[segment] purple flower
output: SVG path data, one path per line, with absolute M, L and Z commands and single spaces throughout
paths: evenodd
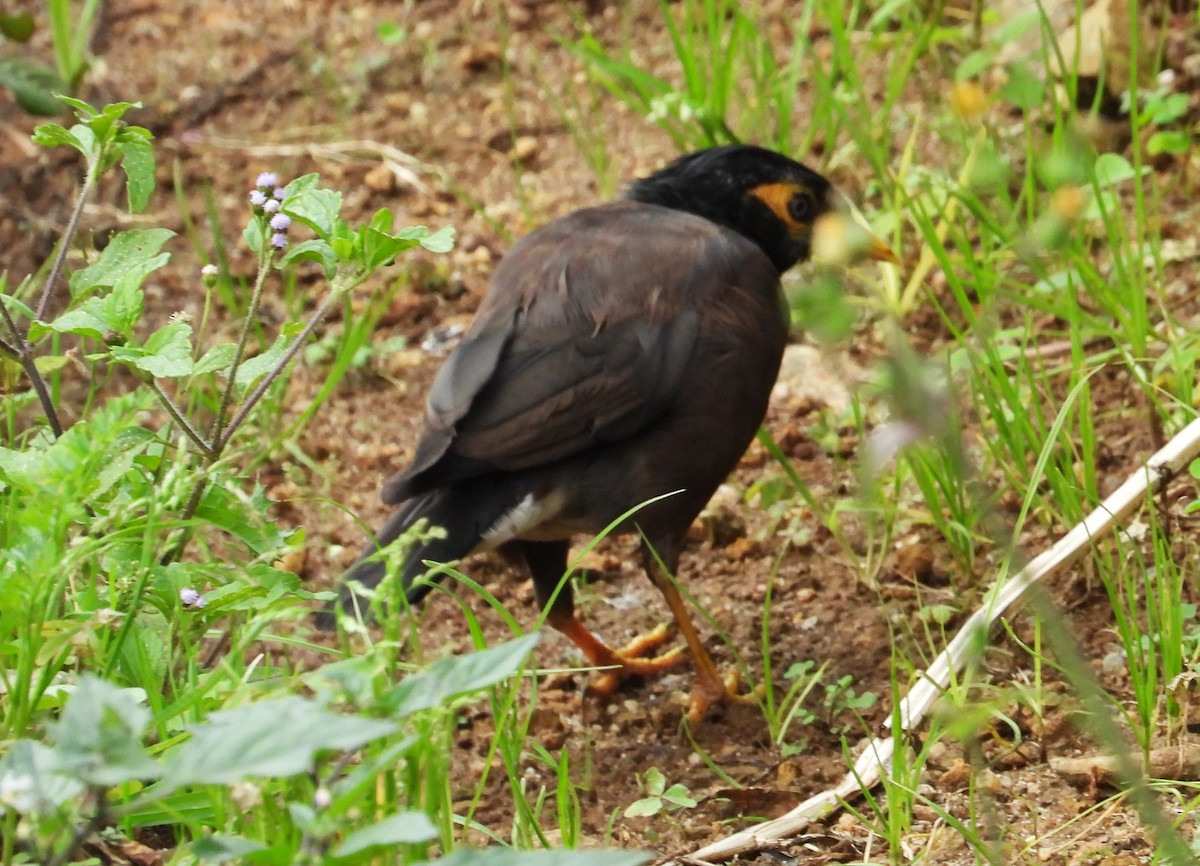
M 277 213 L 270 219 L 269 224 L 271 228 L 278 232 L 286 232 L 291 224 L 291 219 L 286 215 L 282 213 Z
M 280 202 L 274 199 L 269 199 L 262 205 L 262 210 L 268 213 L 273 213 L 277 212 L 280 206 Z
M 273 197 L 277 200 L 282 201 L 287 197 L 287 192 L 286 188 L 282 187 L 276 187 L 273 192 Z
M 277 249 L 283 249 L 287 243 L 287 237 L 285 233 L 281 232 L 275 232 L 271 238 L 271 245 Z
M 206 606 L 206 601 L 200 593 L 191 588 L 186 587 L 180 589 L 179 594 L 181 600 L 186 608 L 191 609 L 200 609 Z
M 273 172 L 263 172 L 256 178 L 255 186 L 263 190 L 274 189 L 278 183 L 277 175 Z
M 260 189 L 256 189 L 250 192 L 249 197 L 250 203 L 257 208 L 263 207 L 266 203 L 268 201 L 265 194 Z

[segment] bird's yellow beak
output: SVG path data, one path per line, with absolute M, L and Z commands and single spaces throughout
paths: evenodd
M 819 263 L 845 266 L 867 259 L 899 264 L 901 259 L 885 243 L 847 213 L 836 210 L 820 216 L 814 224 L 811 237 L 812 260 Z

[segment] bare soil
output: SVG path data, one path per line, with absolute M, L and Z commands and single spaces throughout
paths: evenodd
M 389 305 L 375 338 L 407 337 L 407 348 L 377 355 L 347 376 L 298 439 L 304 461 L 282 453 L 258 472 L 285 523 L 305 526 L 311 543 L 298 570 L 313 588 L 329 586 L 363 543 L 361 529 L 334 501 L 374 526 L 386 516 L 377 494 L 383 480 L 406 463 L 419 432 L 424 393 L 441 357 L 420 345 L 436 328 L 467 321 L 510 241 L 554 216 L 597 200 L 673 155 L 673 145 L 656 127 L 585 84 L 581 66 L 555 39 L 588 29 L 613 45 L 629 39 L 641 63 L 670 70 L 669 43 L 655 3 L 606 3 L 284 0 L 239 5 L 210 0 L 114 0 L 103 5 L 85 97 L 94 103 L 141 100 L 146 107 L 131 118 L 157 136 L 160 190 L 148 215 L 133 220 L 122 213 L 119 185 L 106 186 L 84 219 L 96 236 L 142 222 L 185 231 L 180 201 L 195 229 L 196 245 L 183 242 L 152 290 L 152 317 L 200 308 L 197 247 L 213 256 L 206 208 L 218 214 L 233 271 L 250 279 L 254 262 L 235 240 L 246 218 L 246 193 L 260 170 L 288 178 L 312 171 L 345 194 L 344 216 L 357 223 L 385 205 L 405 224 L 456 225 L 460 243 L 448 257 L 416 256 L 393 272 L 406 286 Z M 878 697 L 860 713 L 810 697 L 813 720 L 789 730 L 787 751 L 772 743 L 761 710 L 727 707 L 687 736 L 680 722 L 689 671 L 626 685 L 612 701 L 588 695 L 586 673 L 552 674 L 540 690 L 533 735 L 551 750 L 568 748 L 584 791 L 584 831 L 588 840 L 649 848 L 665 854 L 689 851 L 760 817 L 774 817 L 843 777 L 848 749 L 878 732 L 892 705 L 893 650 L 901 684 L 931 659 L 987 588 L 991 549 L 965 568 L 926 525 L 904 525 L 890 548 L 879 551 L 866 519 L 846 518 L 847 545 L 832 536 L 798 501 L 769 509 L 746 503 L 746 488 L 781 471 L 757 443 L 693 531 L 680 578 L 712 620 L 701 625 L 717 663 L 762 672 L 762 611 L 771 586 L 769 659 L 777 675 L 805 659 L 825 666 L 824 683 L 851 676 L 854 692 Z M 1087 754 L 1093 749 L 1069 722 L 1078 704 L 1050 673 L 1044 695 L 1031 695 L 1032 661 L 1016 639 L 998 637 L 980 672 L 979 702 L 992 701 L 1016 726 L 995 725 L 966 749 L 948 737 L 934 747 L 920 790 L 954 817 L 994 827 L 1011 862 L 1115 865 L 1142 862 L 1151 847 L 1121 800 L 1093 809 L 1114 793 L 1101 779 L 1069 780 L 1050 769 L 1048 757 Z M 0 101 L 0 238 L 9 275 L 35 270 L 60 234 L 80 171 L 74 159 L 25 144 L 34 121 Z M 783 384 L 765 423 L 807 485 L 824 501 L 855 502 L 857 436 L 823 399 Z M 668 611 L 639 568 L 632 539 L 607 541 L 591 556 L 579 603 L 590 626 L 616 645 L 668 618 Z M 1106 594 L 1083 563 L 1049 587 L 1117 701 L 1129 700 L 1123 666 L 1106 663 L 1119 644 Z M 1117 481 L 1154 448 L 1152 433 L 1127 404 L 1132 390 L 1116 367 L 1093 379 L 1095 412 L 1102 420 L 1106 475 Z M 746 863 L 859 861 L 886 849 L 861 821 L 843 813 L 772 855 L 747 856 Z M 638 778 L 651 766 L 688 788 L 700 805 L 649 819 L 624 819 L 619 812 L 642 795 Z M 933 809 L 919 805 L 907 845 L 934 863 L 974 863 L 974 855 Z M 435 592 L 422 611 L 426 656 L 466 650 L 471 642 L 457 601 Z M 532 590 L 497 562 L 479 558 L 463 566 L 527 626 L 537 619 Z M 465 716 L 454 755 L 465 793 L 480 771 L 492 724 L 483 706 Z M 826 374 L 866 366 L 881 350 L 868 321 L 849 346 L 821 353 Z M 304 410 L 325 378 L 323 367 L 300 365 L 290 381 L 285 421 Z M 610 172 L 598 182 L 572 135 L 575 130 L 605 133 Z M 548 632 L 536 652 L 541 667 L 568 667 L 581 661 L 568 640 Z M 947 338 L 936 315 L 918 312 L 908 324 L 916 345 L 933 349 Z M 507 631 L 486 605 L 462 593 L 493 639 Z M 504 835 L 505 796 L 475 816 Z M 303 277 L 297 287 L 301 307 L 316 304 L 322 285 Z M 381 23 L 398 24 L 408 36 L 388 46 L 375 33 Z M 972 778 L 991 814 L 967 814 Z M 1022 491 L 997 491 L 1002 513 L 1015 513 Z M 1024 540 L 1039 550 L 1060 527 L 1041 527 Z M 791 42 L 786 3 L 767 14 Z M 856 196 L 863 185 L 845 170 L 831 179 Z M 1022 641 L 1032 641 L 1032 625 L 1018 613 L 1011 628 Z M 550 782 L 546 768 L 530 765 L 528 783 Z M 282 296 L 268 304 L 267 316 L 287 316 Z M 1173 212 L 1194 217 L 1190 202 L 1181 199 Z M 928 615 L 945 607 L 950 619 L 938 625 Z

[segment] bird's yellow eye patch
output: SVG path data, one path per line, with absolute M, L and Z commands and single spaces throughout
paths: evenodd
M 811 227 L 811 220 L 816 211 L 816 202 L 812 192 L 802 185 L 794 183 L 774 182 L 760 185 L 751 189 L 750 194 L 761 200 L 773 212 L 792 234 L 806 234 Z

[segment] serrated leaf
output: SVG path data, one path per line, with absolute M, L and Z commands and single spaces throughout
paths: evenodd
M 195 841 L 190 846 L 190 850 L 193 856 L 202 861 L 220 863 L 240 858 L 256 852 L 266 850 L 265 846 L 258 842 L 242 837 L 215 834 Z
M 298 261 L 314 261 L 323 265 L 327 277 L 332 278 L 336 270 L 338 259 L 329 243 L 322 239 L 317 238 L 304 241 L 289 248 L 280 258 L 277 267 L 284 268 Z
M 42 124 L 35 128 L 32 139 L 37 144 L 47 147 L 69 146 L 83 153 L 83 146 L 73 133 L 58 124 Z
M 535 632 L 484 650 L 465 655 L 448 657 L 435 662 L 425 671 L 410 675 L 388 692 L 383 701 L 397 718 L 442 705 L 451 699 L 497 684 L 516 673 L 539 640 L 540 634 Z
M 420 239 L 421 246 L 427 250 L 437 253 L 447 253 L 453 248 L 456 241 L 456 229 L 452 226 L 444 226 L 444 227 Z
M 408 811 L 392 815 L 376 823 L 352 833 L 333 849 L 333 857 L 347 857 L 377 847 L 426 842 L 438 837 L 438 829 L 424 812 Z
M 285 324 L 271 346 L 257 356 L 243 360 L 237 369 L 236 382 L 239 388 L 245 390 L 255 383 L 258 379 L 271 371 L 281 361 L 292 341 L 303 329 L 303 325 L 296 322 L 290 322 Z
M 321 238 L 328 240 L 331 235 L 341 207 L 342 197 L 340 192 L 313 186 L 293 192 L 291 186 L 281 209 L 282 212 L 308 226 Z
M 236 343 L 224 343 L 214 346 L 195 363 L 193 374 L 196 375 L 213 372 L 226 372 L 233 360 L 236 350 Z
M 111 287 L 123 279 L 136 277 L 138 283 L 152 271 L 167 261 L 170 254 L 158 255 L 158 251 L 175 232 L 162 228 L 132 230 L 120 233 L 113 238 L 95 263 L 72 274 L 69 283 L 73 297 L 97 287 Z
M 161 328 L 149 337 L 143 346 L 113 346 L 110 350 L 113 359 L 130 364 L 158 378 L 175 378 L 190 375 L 194 369 L 191 340 L 192 327 L 186 322 L 173 322 Z
M 651 861 L 654 856 L 647 852 L 615 850 L 518 850 L 496 847 L 479 850 L 460 848 L 445 856 L 431 862 L 429 866 L 500 866 L 640 866 Z
M 126 176 L 126 184 L 129 209 L 131 213 L 139 213 L 145 209 L 156 185 L 154 152 L 151 142 L 145 138 L 129 136 L 118 142 L 117 146 L 123 157 L 122 163 Z
M 49 330 L 58 333 L 70 333 L 100 339 L 111 329 L 107 321 L 102 299 L 91 298 L 75 309 L 67 311 L 49 323 L 37 322 L 32 323 L 30 329 L 30 339 L 37 339 Z
M 394 732 L 396 723 L 332 712 L 310 700 L 290 695 L 281 699 L 261 701 L 209 715 L 208 721 L 192 727 L 192 738 L 169 753 L 163 787 L 169 790 L 187 784 L 226 784 L 250 777 L 285 777 L 312 770 L 318 752 L 351 750 Z

